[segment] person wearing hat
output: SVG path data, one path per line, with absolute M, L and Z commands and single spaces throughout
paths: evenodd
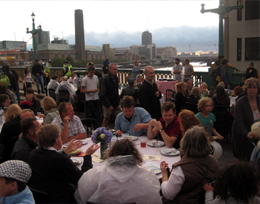
M 137 102 L 138 92 L 138 88 L 137 90 L 134 86 L 135 79 L 133 78 L 129 78 L 128 81 L 129 87 L 127 87 L 123 89 L 121 94 L 120 96 L 121 100 L 124 96 L 128 95 L 133 97 L 135 101 L 136 102 Z
M 71 71 L 72 67 L 71 63 L 70 65 L 66 59 L 65 62 L 63 65 L 63 76 L 67 76 L 69 78 L 71 75 Z
M 22 161 L 16 160 L 10 160 L 0 164 L 0 203 L 9 204 L 19 204 L 17 203 L 35 204 L 35 202 L 32 193 L 26 185 L 30 178 L 32 173 L 30 166 L 26 163 Z
M 122 112 L 118 114 L 118 115 L 115 121 L 115 128 L 116 134 L 120 136 L 124 133 L 128 133 L 131 135 L 135 136 L 139 136 L 146 135 L 146 130 L 148 129 L 149 123 L 152 119 L 149 113 L 143 108 L 139 107 L 135 107 L 135 101 L 132 96 L 124 96 L 124 97 L 121 102 Z

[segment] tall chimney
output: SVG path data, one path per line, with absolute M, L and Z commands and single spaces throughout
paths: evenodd
M 83 11 L 79 9 L 77 10 L 75 10 L 75 41 L 76 59 L 79 60 L 84 60 L 85 58 L 85 49 L 84 32 L 83 14 Z

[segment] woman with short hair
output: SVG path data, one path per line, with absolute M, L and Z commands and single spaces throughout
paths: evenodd
M 107 164 L 103 166 L 98 166 L 91 169 L 83 174 L 78 183 L 78 188 L 75 194 L 75 197 L 78 203 L 85 203 L 89 202 L 94 203 L 144 203 L 150 204 L 151 203 L 161 203 L 159 192 L 160 188 L 159 180 L 153 172 L 139 166 L 142 162 L 142 157 L 133 142 L 126 138 L 121 140 L 117 140 L 107 152 Z
M 59 115 L 59 113 L 57 109 L 56 110 L 57 106 L 57 105 L 53 98 L 46 96 L 41 102 L 41 106 L 42 106 L 45 113 L 45 115 L 43 119 L 43 123 L 44 125 L 47 124 L 51 124 L 52 120 Z
M 251 127 L 253 123 L 260 121 L 260 111 L 259 113 L 260 104 L 259 89 L 260 87 L 259 80 L 255 78 L 250 78 L 245 81 L 244 87 L 243 87 L 246 95 L 242 97 L 236 102 L 233 127 L 232 129 L 233 143 L 233 153 L 235 157 L 241 160 L 245 159 L 249 161 L 252 152 L 254 147 L 253 143 L 246 137 L 254 138 L 255 134 L 251 131 Z
M 173 203 L 193 203 L 197 204 L 204 203 L 204 194 L 202 186 L 207 183 L 211 183 L 214 179 L 217 172 L 219 168 L 216 159 L 212 156 L 210 154 L 211 147 L 207 138 L 206 133 L 203 127 L 196 126 L 186 131 L 186 132 L 180 143 L 180 150 L 182 155 L 184 155 L 180 161 L 172 165 L 172 169 L 170 177 L 168 177 L 168 164 L 163 161 L 160 165 L 162 173 L 162 179 L 161 190 L 164 198 L 168 200 L 172 200 Z
M 183 82 L 181 82 L 175 85 L 175 90 L 177 90 L 177 93 L 175 97 L 176 101 L 175 103 L 176 107 L 176 113 L 177 117 L 180 112 L 183 106 L 184 107 L 185 107 L 187 98 L 185 95 L 186 89 L 187 91 L 187 85 L 188 87 L 187 83 Z
M 225 106 L 229 106 L 230 104 L 230 99 L 228 95 L 225 91 L 225 89 L 221 86 L 217 86 L 215 90 L 215 93 L 213 98 L 212 99 L 214 103 L 214 105 Z
M 197 106 L 199 99 L 200 101 L 201 96 L 200 98 L 200 89 L 197 87 L 193 87 L 191 91 L 191 93 L 187 100 L 187 102 L 194 104 L 196 104 Z

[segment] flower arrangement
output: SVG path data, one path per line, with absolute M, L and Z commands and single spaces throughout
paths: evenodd
M 104 127 L 99 127 L 101 128 L 97 128 L 91 136 L 91 138 L 93 142 L 94 143 L 98 143 L 104 141 L 107 143 L 110 143 L 112 138 L 113 134 Z

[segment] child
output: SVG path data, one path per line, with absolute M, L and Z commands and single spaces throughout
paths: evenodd
M 32 194 L 28 187 L 26 185 L 31 176 L 32 171 L 28 164 L 22 161 L 16 160 L 10 160 L 0 164 L 0 203 L 10 204 L 19 203 L 34 204 L 35 202 Z
M 210 137 L 210 139 L 213 139 L 213 135 L 217 136 L 217 139 L 223 139 L 223 138 L 214 128 L 214 123 L 216 120 L 215 114 L 211 113 L 213 106 L 213 100 L 207 97 L 203 97 L 205 98 L 200 99 L 198 105 L 198 106 L 199 113 L 196 114 L 196 116 L 200 121 L 204 127 L 207 133 L 208 133 L 208 137 Z
M 203 187 L 206 192 L 205 195 L 205 204 L 230 203 L 234 204 L 243 203 L 260 203 L 260 198 L 257 197 L 259 190 L 259 177 L 252 167 L 245 162 L 237 162 L 230 164 L 225 168 L 221 170 L 217 175 L 216 180 L 214 184 L 214 190 L 210 183 L 203 186 Z M 213 191 L 217 197 L 213 200 Z

